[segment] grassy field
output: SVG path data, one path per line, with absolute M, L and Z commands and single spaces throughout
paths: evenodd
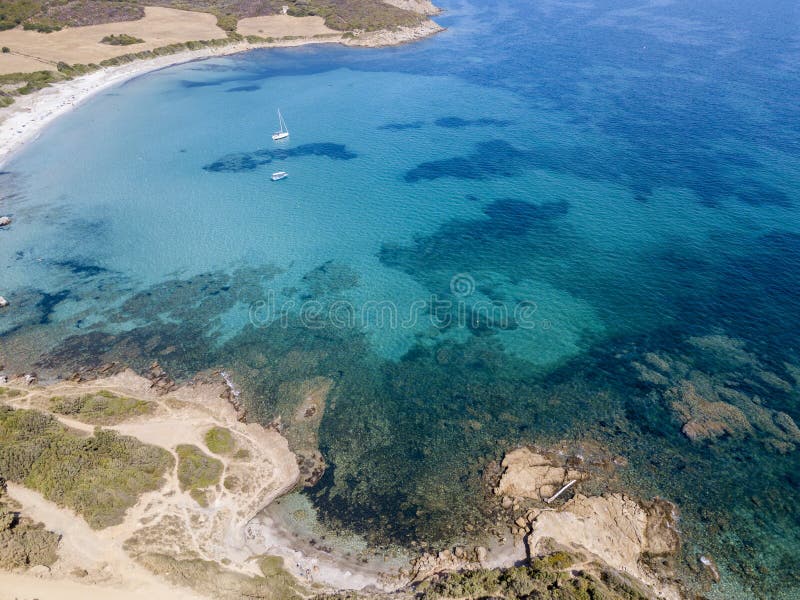
M 68 506 L 83 516 L 90 526 L 97 529 L 120 523 L 126 510 L 135 504 L 142 493 L 159 489 L 164 481 L 162 476 L 175 464 L 172 456 L 166 450 L 144 444 L 133 438 L 98 429 L 93 435 L 87 436 L 63 426 L 55 418 L 34 410 L 16 410 L 0 406 L 0 477 L 22 484 L 41 493 L 48 499 L 62 506 Z

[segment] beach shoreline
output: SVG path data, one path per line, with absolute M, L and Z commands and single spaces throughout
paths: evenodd
M 210 58 L 228 56 L 258 49 L 295 47 L 308 45 L 337 43 L 352 46 L 375 48 L 409 43 L 434 35 L 444 29 L 429 19 L 417 27 L 399 28 L 394 31 L 377 31 L 354 38 L 324 37 L 283 40 L 267 43 L 233 42 L 227 46 L 202 48 L 154 58 L 137 60 L 123 65 L 108 67 L 65 81 L 57 83 L 27 95 L 17 97 L 13 104 L 0 110 L 0 168 L 4 167 L 13 156 L 29 143 L 37 138 L 46 127 L 84 102 L 102 91 L 149 73 L 176 65 Z

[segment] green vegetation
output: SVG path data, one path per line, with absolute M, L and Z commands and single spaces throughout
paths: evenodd
M 6 46 L 3 46 L 2 49 L 2 53 L 10 53 L 10 48 Z
M 601 598 L 607 600 L 647 600 L 646 596 L 616 574 L 604 572 L 599 579 L 585 572 L 572 573 L 566 570 L 576 561 L 570 554 L 557 552 L 548 556 L 532 560 L 528 566 L 514 567 L 506 569 L 483 569 L 454 573 L 446 573 L 421 583 L 417 588 L 422 600 L 468 599 L 493 597 L 514 600 L 530 598 L 560 600 L 592 600 Z
M 95 394 L 91 394 L 73 398 L 55 397 L 51 398 L 51 408 L 54 412 L 75 418 L 81 421 L 98 425 L 109 425 L 121 422 L 128 418 L 152 413 L 157 405 L 153 402 L 118 396 L 105 390 L 101 390 Z
M 252 457 L 249 450 L 245 448 L 241 448 L 237 450 L 233 456 L 234 459 L 247 461 Z
M 22 395 L 22 392 L 18 390 L 10 388 L 0 386 L 0 396 L 8 398 L 13 398 Z
M 19 73 L 15 73 L 0 75 L 0 87 L 8 86 L 13 88 L 12 92 L 4 91 L 2 95 L 4 99 L 3 105 L 8 105 L 13 103 L 13 95 L 23 95 L 28 94 L 48 86 L 54 82 L 68 79 L 65 75 L 56 71 L 35 71 L 37 72 Z
M 217 26 L 221 29 L 227 32 L 229 35 L 235 33 L 237 28 L 238 20 L 237 15 L 228 13 L 226 14 L 219 13 L 216 13 L 217 19 Z
M 15 410 L 0 406 L 0 477 L 17 482 L 40 492 L 48 499 L 60 505 L 70 507 L 83 516 L 90 526 L 97 529 L 120 523 L 126 510 L 135 504 L 142 493 L 159 489 L 163 482 L 163 474 L 175 464 L 170 454 L 163 449 L 144 444 L 133 438 L 98 429 L 92 436 L 87 436 L 63 426 L 53 417 L 34 410 Z
M 198 50 L 207 47 L 223 47 L 231 43 L 234 39 L 222 38 L 217 38 L 219 39 L 191 41 L 173 44 L 139 52 L 126 54 L 101 61 L 99 65 L 103 67 L 120 65 L 132 62 L 135 60 L 151 58 L 159 56 L 165 56 L 188 50 Z
M 219 483 L 223 469 L 223 464 L 218 460 L 206 454 L 196 446 L 187 444 L 177 445 L 176 451 L 179 459 L 178 466 L 178 477 L 182 490 L 194 491 L 213 486 Z
M 222 455 L 231 454 L 235 448 L 235 442 L 229 429 L 223 427 L 215 426 L 206 433 L 204 439 L 205 443 L 209 450 L 215 454 Z
M 264 37 L 256 35 L 246 35 L 245 38 L 247 42 L 252 44 L 263 43 L 272 43 L 276 40 L 272 36 Z
M 231 571 L 215 562 L 193 559 L 180 560 L 163 554 L 148 553 L 137 556 L 137 560 L 154 573 L 165 576 L 168 580 L 181 585 L 189 585 L 204 595 L 220 600 L 239 600 L 246 598 L 265 600 L 300 600 L 308 597 L 308 593 L 296 579 L 279 565 L 273 556 L 261 560 L 262 568 L 267 567 L 264 576 L 254 577 Z
M 209 504 L 208 497 L 206 490 L 198 489 L 192 489 L 189 493 L 192 498 L 198 503 L 198 505 L 204 508 L 207 508 Z
M 142 43 L 144 43 L 143 39 L 127 34 L 112 34 L 104 37 L 100 40 L 100 43 L 117 46 L 124 46 Z
M 319 16 L 323 17 L 327 26 L 335 30 L 344 31 L 356 29 L 369 31 L 400 26 L 412 26 L 418 24 L 423 18 L 419 14 L 392 6 L 383 2 L 364 0 L 295 0 L 277 3 L 289 6 L 288 14 L 294 16 Z
M 11 29 L 21 24 L 26 20 L 42 10 L 43 2 L 35 0 L 4 0 L 0 4 L 0 30 L 4 30 Z
M 42 33 L 51 33 L 62 29 L 62 25 L 51 19 L 45 18 L 45 19 L 23 22 L 23 29 L 36 31 Z

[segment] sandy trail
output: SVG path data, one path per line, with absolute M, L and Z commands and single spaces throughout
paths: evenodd
M 32 575 L 0 572 L 0 600 L 157 600 L 208 600 L 186 589 L 174 587 L 156 580 L 150 581 L 127 582 L 119 585 L 108 585 L 61 579 L 46 579 Z
M 237 448 L 246 451 L 247 457 L 214 456 L 225 465 L 222 480 L 230 474 L 240 483 L 230 489 L 220 484 L 208 489 L 208 507 L 201 507 L 188 493 L 181 490 L 176 468 L 168 473 L 164 485 L 157 491 L 143 494 L 135 505 L 127 511 L 123 523 L 95 531 L 78 515 L 47 500 L 38 493 L 9 482 L 9 494 L 22 505 L 25 514 L 63 536 L 59 551 L 59 560 L 52 569 L 51 577 L 62 579 L 81 569 L 88 573 L 78 584 L 92 583 L 141 593 L 153 597 L 177 597 L 173 588 L 138 565 L 131 555 L 140 552 L 159 552 L 180 558 L 198 557 L 219 562 L 227 559 L 231 570 L 250 575 L 260 574 L 245 541 L 246 525 L 261 509 L 293 486 L 300 474 L 295 459 L 283 437 L 256 424 L 239 423 L 235 409 L 220 395 L 226 388 L 222 382 L 183 387 L 163 398 L 150 389 L 150 382 L 129 370 L 109 378 L 87 384 L 63 382 L 47 387 L 21 388 L 23 395 L 4 401 L 15 408 L 30 408 L 50 412 L 52 396 L 76 396 L 104 390 L 154 403 L 154 412 L 105 427 L 167 449 L 174 457 L 177 444 L 193 444 L 210 454 L 204 443 L 205 433 L 213 427 L 224 427 L 231 432 Z M 63 415 L 50 413 L 64 425 L 90 434 L 95 427 Z M 132 553 L 123 547 L 134 540 Z M 28 580 L 23 578 L 15 583 L 24 586 Z

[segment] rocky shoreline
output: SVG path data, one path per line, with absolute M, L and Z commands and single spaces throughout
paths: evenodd
M 252 458 L 270 452 L 265 468 L 282 474 L 247 474 L 245 465 L 225 464 L 229 474 L 245 468 L 237 481 L 260 481 L 263 489 L 210 488 L 203 494 L 216 497 L 211 514 L 179 491 L 167 488 L 143 498 L 129 510 L 122 524 L 114 527 L 118 553 L 157 574 L 196 571 L 192 557 L 201 556 L 216 573 L 258 597 L 274 597 L 257 591 L 267 585 L 252 564 L 260 556 L 280 556 L 280 575 L 301 586 L 324 586 L 326 594 L 349 593 L 348 597 L 427 598 L 431 590 L 441 590 L 430 597 L 447 598 L 446 591 L 483 572 L 486 586 L 502 585 L 510 569 L 528 569 L 513 576 L 522 578 L 551 577 L 564 579 L 565 585 L 602 588 L 609 598 L 640 596 L 613 595 L 619 590 L 667 600 L 685 598 L 674 564 L 681 547 L 676 507 L 665 500 L 640 501 L 620 493 L 593 494 L 593 483 L 625 467 L 624 458 L 604 455 L 601 449 L 583 446 L 565 452 L 563 447 L 548 452 L 526 447 L 507 453 L 501 465 L 499 478 L 491 492 L 498 501 L 499 526 L 510 532 L 511 540 L 501 544 L 476 535 L 475 543 L 419 553 L 416 557 L 382 570 L 374 563 L 343 562 L 334 548 L 306 554 L 291 533 L 264 536 L 266 520 L 257 518 L 265 506 L 298 485 L 302 466 L 277 430 L 247 423 L 232 376 L 218 372 L 202 373 L 181 387 L 154 361 L 143 378 L 115 363 L 74 373 L 68 380 L 39 386 L 34 373 L 14 378 L 0 390 L 0 404 L 15 410 L 42 411 L 69 427 L 85 427 L 79 413 L 67 417 L 54 411 L 52 399 L 96 394 L 138 399 L 156 406 L 154 413 L 121 418 L 111 429 L 174 452 L 174 445 L 190 441 L 201 447 L 200 432 L 214 425 L 233 431 Z M 70 572 L 92 572 L 92 566 L 69 555 L 72 541 L 64 537 L 59 545 L 59 559 L 32 572 L 40 577 L 76 579 Z M 192 536 L 184 535 L 171 506 L 195 514 Z M 203 596 L 226 597 L 205 577 L 193 590 Z M 31 496 L 15 483 L 11 494 L 23 499 L 20 515 L 26 515 L 25 499 Z M 14 566 L 15 573 L 27 573 L 41 559 Z M 320 403 L 320 385 L 309 387 L 309 398 Z M 703 556 L 709 579 L 714 579 L 714 561 Z M 30 528 L 42 510 L 34 508 L 24 527 Z M 555 499 L 551 497 L 570 481 L 576 482 Z M 117 585 L 125 579 L 123 567 L 113 580 Z M 108 539 L 100 529 L 98 545 L 108 544 Z M 249 531 L 257 521 L 260 534 Z M 91 585 L 106 585 L 99 579 Z

